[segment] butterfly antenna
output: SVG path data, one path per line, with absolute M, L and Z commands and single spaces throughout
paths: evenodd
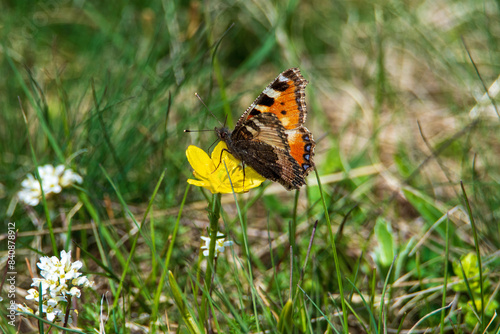
M 205 132 L 209 131 L 212 132 L 215 130 L 211 129 L 207 129 L 195 130 L 185 129 L 184 131 L 185 133 L 198 132 Z
M 218 121 L 221 126 L 225 126 L 220 121 L 213 113 L 204 102 L 198 94 L 199 93 L 195 93 L 195 95 L 199 100 L 205 107 L 214 118 Z
M 227 114 L 224 121 L 224 125 L 223 125 L 225 128 L 227 121 L 228 115 Z

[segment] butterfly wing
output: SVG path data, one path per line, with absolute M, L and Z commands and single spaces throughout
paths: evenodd
M 304 79 L 298 68 L 291 68 L 281 73 L 274 81 L 269 84 L 240 118 L 236 126 L 251 118 L 263 113 L 274 113 L 282 123 L 283 127 L 288 130 L 296 128 L 304 124 L 306 118 L 305 89 L 308 81 Z
M 227 142 L 232 152 L 238 152 L 237 154 L 244 163 L 250 166 L 263 176 L 273 181 L 281 183 L 286 189 L 297 189 L 305 183 L 305 176 L 302 166 L 290 155 L 290 147 L 288 141 L 289 137 L 281 122 L 274 113 L 262 113 L 245 121 L 235 128 L 231 135 L 231 140 Z
M 283 72 L 272 82 L 265 89 L 239 119 L 236 128 L 242 127 L 246 123 L 254 118 L 268 113 L 274 114 L 284 128 L 287 139 L 289 149 L 289 153 L 301 168 L 300 172 L 306 176 L 314 167 L 313 159 L 315 143 L 309 130 L 303 126 L 306 118 L 307 112 L 305 100 L 305 88 L 308 82 L 303 77 L 298 68 L 292 68 Z

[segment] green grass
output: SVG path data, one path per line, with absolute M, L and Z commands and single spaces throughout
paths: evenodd
M 500 73 L 499 8 L 497 1 L 427 2 L 378 1 L 248 2 L 75 2 L 55 0 L 47 2 L 4 1 L 0 6 L 0 212 L 2 221 L 1 268 L 7 263 L 7 222 L 16 223 L 16 301 L 34 307 L 23 298 L 31 283 L 29 267 L 36 277 L 39 258 L 68 248 L 85 263 L 83 269 L 96 283 L 94 290 L 85 290 L 76 303 L 78 328 L 87 333 L 100 328 L 105 333 L 168 332 L 192 332 L 377 333 L 499 333 L 500 323 L 494 312 L 498 307 L 500 228 L 500 119 L 496 110 L 498 93 L 493 86 Z M 316 139 L 315 161 L 322 187 L 313 174 L 297 195 L 269 182 L 245 195 L 214 196 L 185 182 L 193 176 L 184 151 L 192 144 L 207 150 L 216 138 L 214 132 L 184 133 L 183 129 L 210 129 L 220 125 L 193 96 L 196 91 L 221 121 L 227 116 L 230 127 L 271 80 L 289 67 L 299 67 L 309 83 L 306 90 L 308 113 L 306 125 Z M 64 163 L 84 176 L 84 183 L 31 208 L 15 201 L 22 180 L 39 165 Z M 215 260 L 200 253 L 201 237 L 217 226 L 234 244 Z M 1 275 L 0 327 L 8 334 L 18 330 L 7 322 L 9 300 L 7 276 Z M 15 318 L 21 332 L 49 332 L 50 326 L 29 315 Z M 470 111 L 480 110 L 482 117 L 472 117 Z

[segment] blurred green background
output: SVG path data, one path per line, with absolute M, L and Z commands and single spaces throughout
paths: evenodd
M 489 257 L 490 273 L 498 267 L 500 199 L 500 119 L 495 101 L 499 92 L 500 3 L 495 1 L 325 1 L 85 1 L 81 0 L 11 1 L 0 1 L 0 210 L 3 221 L 15 221 L 22 232 L 44 229 L 42 207 L 26 208 L 15 201 L 22 179 L 35 168 L 30 142 L 39 165 L 65 163 L 84 176 L 83 188 L 104 222 L 125 217 L 113 188 L 100 167 L 109 174 L 133 212 L 141 217 L 163 170 L 167 172 L 154 203 L 159 252 L 163 254 L 191 172 L 184 153 L 190 143 L 207 150 L 216 138 L 213 132 L 184 134 L 183 129 L 211 129 L 219 125 L 194 96 L 197 91 L 221 121 L 228 115 L 230 127 L 263 89 L 283 70 L 298 66 L 307 80 L 308 127 L 317 141 L 315 160 L 320 177 L 325 178 L 324 191 L 334 226 L 339 229 L 339 247 L 344 275 L 354 281 L 370 275 L 373 265 L 386 274 L 394 252 L 409 254 L 396 268 L 411 281 L 443 277 L 443 264 L 438 271 L 420 269 L 419 264 L 444 256 L 444 226 L 430 227 L 449 210 L 453 210 L 450 262 L 475 249 L 460 181 L 464 182 L 479 232 L 480 250 Z M 317 188 L 313 186 L 299 208 L 298 237 L 305 253 L 313 220 L 321 220 L 315 248 L 314 273 L 309 283 L 317 302 L 323 293 L 336 293 L 331 255 L 327 253 L 324 219 Z M 187 271 L 198 242 L 192 237 L 203 233 L 206 222 L 202 192 L 191 188 L 179 235 L 179 245 L 171 264 L 178 274 Z M 248 213 L 251 227 L 265 235 L 269 218 L 273 239 L 288 233 L 288 224 L 294 204 L 293 194 L 280 189 L 276 194 L 262 197 Z M 251 238 L 260 270 L 270 268 L 267 239 Z M 403 328 L 409 328 L 429 310 L 416 302 Z M 55 210 L 54 225 L 63 227 L 68 208 Z M 82 210 L 74 218 L 74 225 L 89 223 L 91 216 Z M 91 249 L 95 242 L 83 232 L 74 238 Z M 389 310 L 390 325 L 397 328 L 403 314 Z M 26 245 L 33 245 L 34 236 L 25 236 L 20 254 L 32 254 Z M 126 221 L 117 225 L 117 239 L 131 228 Z M 77 189 L 60 201 L 75 204 Z M 358 177 L 334 178 L 352 171 L 360 173 Z M 47 239 L 41 238 L 42 251 L 51 251 Z M 387 242 L 391 243 L 389 253 L 377 248 Z M 286 263 L 287 246 L 277 252 Z M 491 285 L 498 287 L 498 275 L 494 275 Z M 428 230 L 423 245 L 415 246 Z M 363 280 L 356 286 L 368 288 Z M 419 290 L 428 286 L 415 283 Z M 234 209 L 227 209 L 234 218 Z

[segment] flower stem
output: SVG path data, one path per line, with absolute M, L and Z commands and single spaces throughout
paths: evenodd
M 64 320 L 64 324 L 63 327 L 67 327 L 68 325 L 69 318 L 71 309 L 71 295 L 68 295 L 67 299 L 68 297 L 66 312 Z
M 214 270 L 214 263 L 216 243 L 217 241 L 218 224 L 220 216 L 221 200 L 221 194 L 219 193 L 217 194 L 213 194 L 212 199 L 211 206 L 210 204 L 211 209 L 209 212 L 209 219 L 210 223 L 208 232 L 210 239 L 209 250 L 209 254 L 207 262 L 207 266 L 205 278 L 205 282 L 204 286 L 209 297 L 211 291 L 212 277 Z M 206 317 L 206 313 L 207 309 L 206 305 L 209 298 L 205 294 L 202 300 L 201 313 L 201 319 L 204 324 Z

